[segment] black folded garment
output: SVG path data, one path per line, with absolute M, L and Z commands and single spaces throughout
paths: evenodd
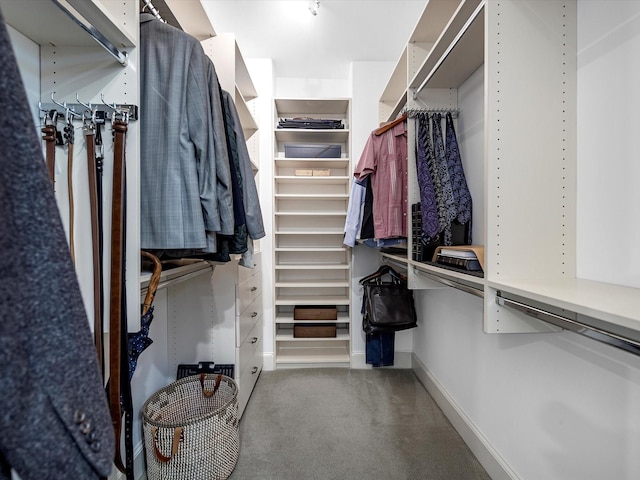
M 279 119 L 278 128 L 305 129 L 344 129 L 343 121 L 338 119 L 320 119 L 304 117 L 305 118 L 291 118 Z

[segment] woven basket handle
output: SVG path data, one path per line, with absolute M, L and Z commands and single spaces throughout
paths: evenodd
M 161 453 L 157 443 L 158 437 L 158 427 L 152 427 L 152 432 L 154 447 L 154 451 L 156 456 L 158 460 L 164 463 L 168 462 L 178 451 L 179 443 L 181 441 L 183 433 L 183 427 L 178 427 L 174 428 L 174 432 L 172 445 L 171 456 L 166 456 Z
M 158 257 L 146 251 L 141 250 L 141 255 L 148 258 L 153 262 L 154 268 L 144 300 L 142 314 L 146 314 L 152 304 L 160 281 L 160 277 L 162 272 L 162 265 Z
M 217 391 L 220 385 L 221 379 L 222 379 L 222 375 L 220 374 L 217 376 L 215 384 L 213 391 L 209 390 L 206 390 L 205 387 L 204 383 L 206 376 L 207 375 L 203 373 L 201 374 L 200 375 L 200 381 L 202 389 L 202 392 L 205 397 L 210 397 L 214 395 Z

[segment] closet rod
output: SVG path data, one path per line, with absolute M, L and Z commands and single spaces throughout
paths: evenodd
M 408 117 L 414 117 L 421 113 L 451 113 L 453 118 L 457 118 L 458 114 L 459 114 L 460 110 L 456 108 L 413 108 L 409 109 L 405 109 L 403 113 L 406 113 Z
M 164 22 L 164 21 L 159 12 L 154 6 L 151 0 L 143 0 L 145 4 L 142 10 L 143 12 L 145 8 L 149 10 L 157 19 Z
M 58 0 L 51 0 L 58 8 L 68 15 L 71 20 L 85 31 L 100 45 L 123 66 L 128 66 L 128 55 L 126 52 L 118 50 L 105 36 L 92 25 L 87 25 L 73 12 L 68 9 Z
M 513 308 L 524 313 L 529 316 L 561 328 L 569 330 L 592 339 L 621 349 L 633 354 L 640 356 L 640 339 L 608 331 L 590 324 L 558 315 L 524 303 L 514 300 L 502 296 L 502 292 L 498 291 L 496 297 L 496 304 L 503 306 Z M 576 314 L 578 318 L 582 315 Z M 586 318 L 590 317 L 582 316 Z
M 421 270 L 414 266 L 414 271 L 417 275 L 426 277 L 442 284 L 482 298 L 484 298 L 484 291 L 480 289 L 476 288 L 451 280 L 445 278 L 435 274 Z

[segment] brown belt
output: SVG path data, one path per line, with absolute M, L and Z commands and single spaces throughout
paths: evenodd
M 95 151 L 95 123 L 86 120 L 83 127 L 86 143 L 88 175 L 92 241 L 94 299 L 93 303 L 94 311 L 94 341 L 99 364 L 104 376 L 103 326 L 103 293 L 102 276 L 103 274 L 101 244 L 100 214 L 99 210 L 97 170 Z
M 122 340 L 127 328 L 125 307 L 126 303 L 124 287 L 125 235 L 125 150 L 127 123 L 115 119 L 113 123 L 114 141 L 114 156 L 112 198 L 111 259 L 110 288 L 109 364 L 110 368 L 110 375 L 108 397 L 116 441 L 116 448 L 115 465 L 123 474 L 126 470 L 122 460 L 120 446 L 120 441 L 122 430 L 121 390 L 123 344 Z
M 55 181 L 55 156 L 56 134 L 56 128 L 54 124 L 50 124 L 45 126 L 40 130 L 43 134 L 42 138 L 46 143 L 46 161 L 49 175 L 53 188 Z

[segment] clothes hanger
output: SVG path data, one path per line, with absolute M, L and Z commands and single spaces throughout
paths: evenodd
M 375 130 L 375 135 L 379 136 L 386 132 L 407 119 L 407 114 L 405 113 L 399 117 L 395 120 Z
M 407 277 L 401 274 L 387 264 L 383 264 L 373 273 L 363 278 L 358 282 L 363 285 L 372 281 L 380 278 L 386 274 L 388 274 L 393 278 L 406 282 L 407 281 Z

